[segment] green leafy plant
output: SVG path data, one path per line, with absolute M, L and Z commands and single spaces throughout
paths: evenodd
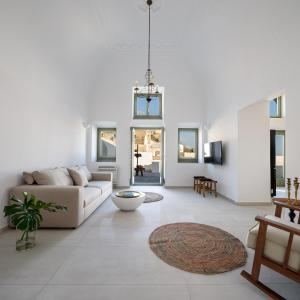
M 34 195 L 30 195 L 23 191 L 24 202 L 20 200 L 14 196 L 10 199 L 10 205 L 5 206 L 3 211 L 6 216 L 10 216 L 12 224 L 19 230 L 23 232 L 22 233 L 20 240 L 28 240 L 29 233 L 35 231 L 39 228 L 43 218 L 40 211 L 45 210 L 51 212 L 63 211 L 67 211 L 67 207 L 59 205 L 49 202 L 47 203 L 40 200 Z

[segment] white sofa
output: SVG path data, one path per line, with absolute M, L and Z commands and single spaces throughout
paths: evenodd
M 27 192 L 36 196 L 41 200 L 47 202 L 53 202 L 60 205 L 66 206 L 69 210 L 66 212 L 58 212 L 52 213 L 45 211 L 42 212 L 43 220 L 40 227 L 49 228 L 76 228 L 94 212 L 96 208 L 110 196 L 112 192 L 112 173 L 105 174 L 96 172 L 91 174 L 87 186 L 77 186 L 68 178 L 64 178 L 57 183 L 51 185 L 31 184 L 25 184 L 14 187 L 10 191 L 10 196 L 14 195 L 20 199 L 22 199 L 22 192 Z M 66 168 L 61 168 L 67 177 Z M 60 172 L 59 176 L 63 176 Z

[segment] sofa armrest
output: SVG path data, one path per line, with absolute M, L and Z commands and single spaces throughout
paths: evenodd
M 45 202 L 52 202 L 67 207 L 67 212 L 57 212 L 53 213 L 46 211 L 41 211 L 44 219 L 42 223 L 42 227 L 56 227 L 56 222 L 58 227 L 76 227 L 81 224 L 84 219 L 84 188 L 79 186 L 61 186 L 39 185 L 21 185 L 15 187 L 10 190 L 10 197 L 14 195 L 21 200 L 23 199 L 22 192 L 26 192 L 34 195 L 39 199 Z
M 95 181 L 111 181 L 112 183 L 113 179 L 113 173 L 109 173 L 95 172 L 90 173 L 92 174 L 92 180 Z

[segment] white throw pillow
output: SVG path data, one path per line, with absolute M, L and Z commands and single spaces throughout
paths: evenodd
M 88 181 L 91 181 L 92 179 L 92 175 L 90 171 L 88 170 L 87 166 L 83 165 L 78 168 L 81 169 L 84 171 Z
M 23 178 L 26 184 L 31 185 L 35 182 L 34 181 L 33 174 L 30 172 L 25 172 L 24 170 L 23 174 Z
M 37 171 L 32 172 L 34 180 L 37 182 L 38 185 L 49 185 L 66 186 L 73 185 L 73 181 L 69 175 L 65 173 L 66 171 L 62 168 L 58 168 L 54 169 L 52 169 Z
M 83 169 L 73 169 L 69 168 L 67 169 L 75 184 L 75 185 L 80 186 L 86 186 L 88 185 L 88 181 L 85 173 Z

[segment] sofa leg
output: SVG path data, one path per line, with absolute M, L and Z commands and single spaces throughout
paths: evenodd
M 263 292 L 273 299 L 276 300 L 286 300 L 285 298 L 281 296 L 277 293 L 268 287 L 258 280 L 257 280 L 250 274 L 244 270 L 241 273 L 241 275 L 251 283 L 261 290 Z

